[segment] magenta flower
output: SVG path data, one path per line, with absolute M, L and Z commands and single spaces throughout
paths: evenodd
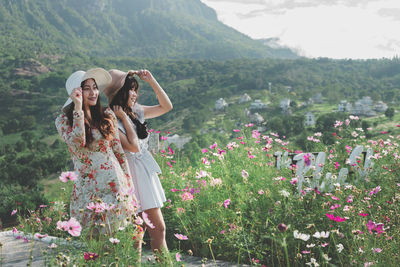
M 217 147 L 217 143 L 216 142 L 208 148 L 212 149 L 215 149 Z
M 160 139 L 163 140 L 167 140 L 169 138 L 166 136 L 160 136 Z
M 66 222 L 65 227 L 70 235 L 75 236 L 80 236 L 82 228 L 80 224 L 76 219 L 72 217 L 69 221 Z
M 311 157 L 309 153 L 308 153 L 303 156 L 304 160 L 304 163 L 307 165 L 305 166 L 310 166 L 311 164 Z
M 343 218 L 339 216 L 335 216 L 332 214 L 326 213 L 326 215 L 329 219 L 337 222 L 341 222 L 346 221 L 346 218 Z
M 255 125 L 252 123 L 248 123 L 250 124 L 245 124 L 245 127 L 251 127 Z
M 16 214 L 17 213 L 17 209 L 13 210 L 12 209 L 11 216 L 12 216 Z
M 62 172 L 60 176 L 59 177 L 60 180 L 64 183 L 68 182 L 69 180 L 71 181 L 75 181 L 79 178 L 78 177 L 75 172 L 68 171 L 66 172 Z
M 240 132 L 240 130 L 238 129 L 234 129 L 233 132 Z
M 226 209 L 230 203 L 230 199 L 226 199 L 223 204 Z
M 340 165 L 338 162 L 335 162 L 335 169 L 338 169 Z
M 12 230 L 13 233 L 17 233 L 18 231 L 14 226 Z
M 366 225 L 370 234 L 373 234 L 373 230 L 374 231 L 376 232 L 378 237 L 383 233 L 384 233 L 383 229 L 384 225 L 383 223 L 379 223 L 377 224 L 374 222 L 370 220 L 366 224 Z
M 206 149 L 202 149 L 201 152 L 203 153 L 207 153 L 208 151 L 208 149 L 204 148 Z
M 175 237 L 180 240 L 188 240 L 188 237 L 184 235 L 180 234 L 174 234 Z
M 84 260 L 86 261 L 93 260 L 97 260 L 95 259 L 99 257 L 99 255 L 98 254 L 90 252 L 85 252 L 84 255 Z
M 172 165 L 168 160 L 167 164 L 171 169 L 172 167 Z
M 147 226 L 148 226 L 152 229 L 156 228 L 155 227 L 152 223 L 148 217 L 147 213 L 143 212 L 142 213 L 142 217 Z
M 174 153 L 174 152 L 170 146 L 168 146 L 169 155 L 173 155 Z
M 369 215 L 366 213 L 359 213 L 360 216 L 365 217 Z

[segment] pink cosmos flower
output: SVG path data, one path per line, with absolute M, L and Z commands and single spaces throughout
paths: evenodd
M 241 174 L 242 174 L 243 179 L 246 179 L 250 176 L 249 175 L 246 170 L 242 170 Z
M 69 180 L 72 181 L 76 181 L 78 178 L 77 174 L 74 172 L 68 171 L 66 172 L 62 172 L 60 176 L 59 177 L 60 180 L 64 183 L 68 182 Z
M 208 149 L 204 148 L 206 149 L 202 149 L 201 151 L 203 154 L 208 152 Z
M 98 254 L 90 252 L 85 252 L 84 255 L 84 260 L 86 261 L 93 260 L 97 260 L 95 259 L 99 257 L 99 255 Z
M 70 235 L 75 236 L 80 236 L 82 228 L 80 224 L 76 219 L 72 217 L 72 218 L 69 219 L 69 221 L 67 221 L 65 227 Z
M 16 214 L 17 213 L 17 209 L 13 210 L 12 209 L 11 216 L 12 216 Z
M 255 125 L 252 123 L 248 123 L 250 124 L 245 124 L 245 127 L 253 127 Z
M 265 193 L 261 188 L 258 192 L 259 195 L 261 195 Z
M 335 196 L 332 196 L 330 197 L 334 200 L 339 200 L 341 199 Z
M 225 232 L 225 230 L 221 230 L 220 233 L 220 234 L 224 234 Z
M 23 239 L 24 243 L 29 243 L 29 241 L 25 236 Z
M 212 149 L 215 149 L 217 147 L 217 143 L 216 142 L 208 148 Z
M 169 155 L 173 155 L 174 153 L 174 152 L 170 146 L 168 146 Z
M 360 216 L 365 217 L 369 215 L 366 213 L 359 213 Z
M 142 217 L 147 226 L 148 226 L 152 229 L 156 228 L 155 227 L 152 223 L 148 217 L 147 213 L 143 212 L 142 213 Z
M 44 238 L 48 236 L 47 234 L 43 234 L 45 235 L 38 233 L 37 232 L 34 236 L 35 238 L 40 239 Z
M 154 129 L 151 129 L 147 131 L 150 133 L 154 132 Z
M 234 129 L 233 132 L 240 132 L 240 130 L 238 129 Z
M 38 207 L 43 208 L 47 207 L 47 205 L 41 205 Z
M 193 196 L 190 192 L 186 192 L 182 194 L 181 199 L 182 201 L 186 201 L 193 200 L 194 196 L 194 194 Z
M 59 230 L 66 231 L 67 229 L 66 223 L 68 222 L 65 221 L 58 221 L 57 224 L 57 229 Z
M 373 249 L 373 253 L 381 253 L 383 250 L 380 248 L 376 248 L 374 249 L 373 247 L 372 251 Z
M 166 136 L 160 136 L 160 140 L 162 140 L 163 141 L 168 139 L 168 137 Z
M 154 132 L 156 133 L 160 133 L 162 132 L 158 130 L 156 131 Z
M 178 251 L 175 256 L 176 257 L 176 261 L 179 262 L 181 261 L 181 256 Z
M 292 178 L 290 182 L 290 183 L 294 185 L 295 183 L 296 185 L 298 181 L 297 178 Z
M 137 216 L 135 220 L 135 224 L 138 225 L 142 225 L 143 223 L 143 221 L 141 217 L 139 216 Z
M 180 234 L 174 234 L 175 237 L 180 240 L 188 240 L 188 237 L 184 235 Z
M 248 158 L 252 159 L 256 157 L 250 153 L 252 152 L 248 151 Z
M 330 244 L 328 243 L 322 243 L 321 246 L 324 247 L 328 246 Z
M 230 203 L 230 199 L 226 199 L 223 204 L 226 209 L 228 207 Z
M 377 186 L 377 187 L 373 189 L 373 190 L 369 192 L 369 196 L 370 194 L 371 196 L 375 194 L 376 194 L 381 191 L 381 187 L 379 186 Z
M 14 226 L 12 230 L 13 233 L 17 233 L 18 231 Z
M 172 167 L 172 165 L 168 160 L 167 164 L 171 169 Z

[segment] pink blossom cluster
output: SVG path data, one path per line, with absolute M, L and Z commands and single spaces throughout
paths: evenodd
M 67 221 L 58 221 L 57 224 L 57 229 L 59 230 L 68 231 L 69 234 L 73 236 L 80 236 L 82 228 L 80 224 L 76 219 L 72 217 Z

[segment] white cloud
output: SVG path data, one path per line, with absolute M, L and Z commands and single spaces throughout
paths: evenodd
M 224 23 L 253 38 L 269 38 L 278 37 L 283 45 L 295 48 L 304 52 L 306 56 L 315 57 L 348 58 L 372 58 L 391 57 L 395 55 L 400 55 L 400 35 L 398 31 L 400 27 L 400 1 L 394 0 L 311 0 L 287 0 L 283 1 L 273 0 L 236 1 L 232 0 L 200 0 L 216 10 L 219 18 Z

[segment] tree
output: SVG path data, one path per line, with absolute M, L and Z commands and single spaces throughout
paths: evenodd
M 393 118 L 395 111 L 393 107 L 388 108 L 385 112 L 385 116 L 389 118 L 391 120 Z

